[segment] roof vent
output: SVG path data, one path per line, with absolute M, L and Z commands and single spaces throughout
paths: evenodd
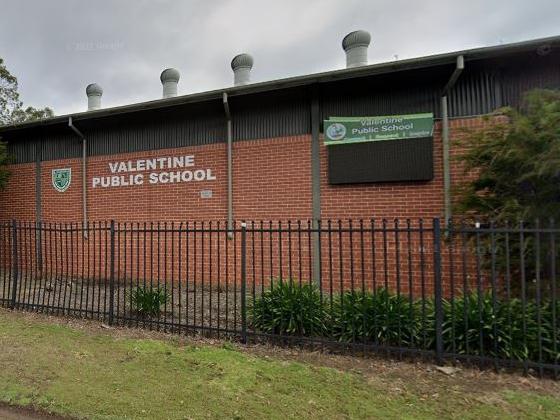
M 86 88 L 86 92 L 88 99 L 88 111 L 100 109 L 101 107 L 101 97 L 103 93 L 103 89 L 97 83 L 91 83 Z
M 238 86 L 245 85 L 250 83 L 250 73 L 253 66 L 253 58 L 250 54 L 243 53 L 234 57 L 231 63 L 231 67 L 234 73 L 234 86 Z
M 359 30 L 350 33 L 345 36 L 342 41 L 342 46 L 346 54 L 346 67 L 350 68 L 362 66 L 368 64 L 367 52 L 371 41 L 371 36 L 369 32 L 363 30 Z
M 179 71 L 173 68 L 169 68 L 164 70 L 161 74 L 160 79 L 162 83 L 163 87 L 163 98 L 169 98 L 177 96 L 177 87 L 180 77 Z

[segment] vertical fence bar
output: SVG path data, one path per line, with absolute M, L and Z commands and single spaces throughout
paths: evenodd
M 451 352 L 456 353 L 456 325 L 455 302 L 455 266 L 454 262 L 455 244 L 455 236 L 453 230 L 454 226 L 452 218 L 451 220 L 447 220 L 447 229 L 444 228 L 445 236 L 448 240 L 448 244 L 449 274 L 450 299 L 451 313 Z
M 27 267 L 27 260 L 28 246 L 26 237 L 27 227 L 26 221 L 19 224 L 20 236 L 19 240 L 21 249 L 18 253 L 19 254 L 20 262 L 19 266 L 21 267 L 17 299 L 18 305 L 25 310 L 27 301 L 25 296 L 25 292 L 28 286 L 27 283 L 28 272 Z
M 464 220 L 461 220 L 460 227 L 461 254 L 462 282 L 462 291 L 463 299 L 469 298 L 469 280 L 467 272 L 467 239 L 466 226 Z M 464 331 L 469 331 L 468 309 L 468 305 L 464 304 L 462 316 L 463 316 L 463 325 Z M 467 334 L 464 334 L 464 340 L 465 350 L 466 354 L 469 354 L 470 347 L 469 344 L 469 338 Z
M 199 277 L 197 275 L 199 271 L 197 268 L 197 264 L 198 260 L 197 256 L 198 252 L 197 241 L 197 221 L 195 221 L 193 225 L 193 308 L 192 312 L 193 316 L 193 326 L 196 330 L 197 326 L 196 324 L 197 320 L 197 302 L 198 298 L 197 287 Z
M 16 305 L 17 288 L 18 274 L 18 248 L 17 237 L 18 239 L 17 230 L 17 223 L 14 218 L 12 221 L 12 289 L 10 309 L 14 309 Z
M 422 343 L 423 349 L 426 349 L 427 343 L 427 325 L 426 321 L 427 317 L 426 311 L 427 311 L 425 275 L 426 275 L 425 264 L 424 226 L 424 222 L 423 219 L 419 219 L 418 223 L 419 237 L 419 252 L 420 254 L 419 259 L 420 269 L 421 303 L 421 321 L 422 339 Z
M 551 293 L 552 315 L 552 332 L 553 354 L 558 355 L 557 318 L 557 305 L 556 301 L 557 297 L 556 280 L 556 246 L 555 241 L 556 239 L 554 219 L 552 217 L 549 222 L 550 226 L 549 243 L 550 260 L 549 264 L 550 268 L 550 281 Z M 558 374 L 559 362 L 557 359 L 554 363 L 554 379 L 558 380 Z
M 399 220 L 394 218 L 394 233 L 395 255 L 395 259 L 396 265 L 395 269 L 396 281 L 396 288 L 397 298 L 399 302 L 401 299 L 401 276 L 400 249 L 399 226 Z M 397 339 L 399 350 L 399 358 L 402 358 L 402 330 L 401 319 L 399 316 L 397 324 Z
M 506 230 L 504 239 L 505 245 L 505 266 L 506 271 L 505 273 L 506 301 L 508 308 L 510 305 L 512 300 L 511 293 L 511 272 L 510 253 L 510 249 L 509 224 L 506 222 L 505 226 Z M 507 316 L 508 330 L 508 335 L 510 342 L 512 342 L 513 333 L 512 316 L 512 311 L 508 310 Z M 512 343 L 507 347 L 510 352 L 510 362 L 513 362 L 513 352 L 511 352 Z
M 252 305 L 255 306 L 256 296 L 256 269 L 255 246 L 255 223 L 253 220 L 251 223 L 251 251 L 252 257 L 251 255 L 252 273 L 252 284 L 251 288 L 252 296 Z
M 57 296 L 56 303 L 56 314 L 60 316 L 61 304 L 62 288 L 64 284 L 64 264 L 63 251 L 64 253 L 63 244 L 62 223 L 56 224 L 55 222 L 55 248 L 56 272 L 55 295 Z M 58 284 L 58 295 L 56 292 L 56 284 Z M 54 305 L 54 298 L 53 303 Z
M 333 313 L 334 298 L 333 289 L 333 261 L 332 238 L 332 226 L 331 221 L 332 220 L 328 219 L 327 224 L 328 234 L 327 232 L 328 238 L 328 268 L 329 274 L 328 272 L 329 282 L 329 304 L 330 314 L 332 317 Z M 334 324 L 332 324 L 330 330 L 331 337 L 334 336 Z
M 84 258 L 85 254 L 85 238 L 83 237 L 85 230 L 85 221 L 82 221 L 81 227 L 83 228 L 79 229 L 79 224 L 78 229 L 76 233 L 76 242 L 81 244 L 81 256 L 78 256 L 78 261 L 81 261 L 81 266 L 79 270 L 81 269 L 80 294 L 80 306 L 79 304 L 80 311 L 80 315 L 84 313 L 87 318 L 87 299 L 86 302 L 86 309 L 83 313 L 83 293 L 85 277 L 85 267 L 86 263 Z M 80 241 L 80 236 L 82 237 Z
M 93 296 L 95 288 L 94 287 L 95 281 L 96 280 L 92 279 L 91 270 L 94 265 L 91 260 L 91 241 L 92 237 L 90 234 L 90 221 L 87 221 L 84 225 L 85 232 L 82 237 L 83 246 L 87 248 L 87 260 L 86 283 L 86 317 L 87 317 L 89 308 L 90 296 L 90 288 L 91 290 L 92 301 L 91 308 L 91 318 L 94 317 Z
M 411 220 L 406 218 L 406 232 L 407 254 L 407 261 L 408 283 L 408 288 L 409 312 L 408 310 L 409 318 L 409 325 L 408 325 L 410 334 L 408 338 L 409 340 L 409 347 L 413 347 L 416 339 L 413 326 L 414 320 L 414 294 L 413 290 L 412 247 L 412 241 Z
M 66 300 L 68 287 L 71 281 L 71 277 L 69 271 L 69 257 L 68 234 L 69 230 L 67 222 L 64 225 L 64 259 L 65 259 L 64 263 L 64 267 L 65 273 L 63 276 L 63 287 L 64 285 L 63 293 L 62 312 L 64 316 L 66 309 Z M 69 303 L 68 308 L 69 310 Z
M 204 292 L 205 286 L 205 236 L 206 230 L 204 221 L 202 221 L 200 231 L 200 262 L 201 260 L 200 267 L 200 297 L 201 301 L 200 308 L 200 331 L 203 332 L 205 325 L 205 290 Z
M 183 222 L 180 222 L 178 233 L 178 260 L 179 258 L 178 265 L 178 324 L 179 326 L 177 330 L 180 334 L 182 325 L 182 265 L 183 260 L 182 249 L 182 236 L 181 236 L 183 228 Z
M 224 243 L 225 261 L 226 297 L 225 307 L 226 313 L 224 324 L 226 330 L 229 329 L 229 275 L 230 271 L 229 264 L 230 259 L 229 256 L 230 251 L 229 240 L 235 240 L 235 231 L 227 229 L 232 227 L 232 225 L 226 226 L 225 233 Z M 188 235 L 187 238 L 187 262 L 189 259 L 189 248 Z M 189 285 L 188 282 L 188 276 L 187 278 L 187 294 L 188 292 Z M 187 228 L 189 223 L 187 222 Z M 188 273 L 188 266 L 187 271 Z
M 170 230 L 171 236 L 171 271 L 171 322 L 172 332 L 175 325 L 175 290 L 174 286 L 175 282 L 175 268 L 174 270 L 175 264 L 175 224 L 173 221 L 171 224 L 171 232 Z M 166 313 L 167 311 L 167 299 L 166 301 Z
M 524 222 L 520 220 L 519 225 L 519 249 L 521 285 L 522 313 L 522 332 L 523 342 L 524 348 L 527 348 L 527 330 L 526 307 L 527 303 L 526 296 L 526 282 L 525 259 L 525 249 Z M 527 357 L 524 357 L 523 363 L 524 367 L 524 373 L 527 374 L 528 370 Z
M 109 325 L 113 325 L 114 319 L 114 299 L 115 277 L 115 224 L 114 220 L 111 220 L 110 225 L 110 269 L 109 300 Z
M 433 218 L 433 245 L 434 267 L 434 288 L 435 310 L 436 354 L 436 361 L 439 365 L 443 363 L 443 334 L 442 329 L 443 319 L 442 296 L 441 267 L 441 237 L 440 218 Z
M 493 356 L 494 369 L 498 372 L 498 328 L 496 320 L 497 310 L 497 294 L 496 287 L 497 289 L 496 248 L 495 227 L 494 222 L 490 222 L 490 237 L 491 243 L 490 247 L 491 259 L 491 283 L 492 315 L 492 325 L 493 337 L 492 342 L 494 355 Z
M 538 352 L 539 376 L 542 377 L 544 373 L 542 362 L 543 364 L 542 331 L 541 298 L 541 260 L 540 256 L 541 250 L 541 246 L 540 223 L 538 219 L 535 222 L 535 234 L 534 238 L 535 242 L 535 294 L 536 304 L 537 338 Z
M 241 303 L 241 324 L 242 342 L 247 344 L 247 324 L 246 301 L 246 224 L 244 221 L 241 225 Z
M 217 317 L 217 334 L 218 340 L 220 337 L 222 316 L 221 309 L 221 296 L 222 292 L 221 279 L 221 236 L 221 224 L 219 220 L 217 222 L 216 234 L 217 256 L 217 283 L 216 287 L 217 293 Z
M 38 281 L 40 278 L 38 272 L 37 247 L 37 234 L 38 227 L 36 223 L 31 225 L 33 228 L 32 239 L 34 242 L 35 249 L 34 250 L 35 259 L 34 264 L 32 262 L 32 267 L 34 267 L 34 276 L 32 276 L 33 280 L 33 288 L 32 305 L 32 309 L 37 310 L 37 306 L 38 302 L 37 299 Z
M 7 277 L 6 269 L 4 265 L 4 261 L 5 262 L 9 261 L 6 256 L 5 245 L 6 244 L 5 231 L 6 231 L 4 223 L 0 223 L 0 261 L 2 261 L 1 273 L 2 285 L 2 291 L 1 300 L 2 304 L 8 300 L 6 293 L 6 287 Z
M 116 227 L 116 240 L 118 248 L 117 249 L 117 261 L 119 262 L 116 269 L 117 273 L 117 280 L 119 283 L 117 287 L 117 323 L 120 315 L 121 303 L 121 291 L 120 282 L 122 278 L 125 287 L 126 289 L 126 222 L 123 223 L 123 229 L 119 221 Z M 122 275 L 121 272 L 121 258 L 123 263 Z M 121 231 L 123 231 L 123 238 L 121 238 Z M 121 253 L 121 246 L 122 248 L 122 256 Z M 124 318 L 123 321 L 124 324 Z
M 43 292 L 42 307 L 43 305 L 42 311 L 46 312 L 48 313 L 51 295 L 53 278 L 52 277 L 53 273 L 52 262 L 52 239 L 51 224 L 49 221 L 49 225 L 43 224 L 44 230 L 44 239 L 45 253 L 44 258 L 45 269 L 44 273 L 45 279 L 45 288 Z
M 483 299 L 482 276 L 482 252 L 480 228 L 480 223 L 475 221 L 476 231 L 476 278 L 477 296 L 478 332 L 479 340 L 478 349 L 480 358 L 479 359 L 479 364 L 482 368 L 484 362 L 483 358 L 485 354 L 484 349 L 484 332 L 483 305 L 482 301 Z
M 233 231 L 234 233 L 232 262 L 233 266 L 233 310 L 233 327 L 236 331 L 238 328 L 238 323 L 239 319 L 238 312 L 238 286 L 237 282 L 238 264 L 238 259 L 237 257 L 238 253 L 237 226 L 237 222 L 234 221 L 233 224 L 234 228 Z

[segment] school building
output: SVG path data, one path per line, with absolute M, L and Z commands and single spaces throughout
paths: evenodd
M 492 123 L 494 110 L 506 106 L 519 107 L 523 92 L 534 88 L 560 88 L 560 36 L 384 63 L 367 64 L 370 33 L 358 31 L 347 34 L 342 43 L 348 64 L 345 69 L 251 84 L 252 57 L 244 53 L 233 58 L 234 85 L 220 90 L 176 96 L 180 73 L 173 68 L 162 71 L 163 99 L 110 108 L 102 108 L 102 89 L 97 83 L 87 86 L 88 111 L 1 127 L 0 135 L 14 157 L 8 187 L 0 193 L 0 220 L 75 222 L 103 220 L 134 221 L 239 220 L 293 220 L 443 217 L 451 217 L 452 185 L 464 175 L 452 157 L 461 150 L 455 145 L 466 129 Z

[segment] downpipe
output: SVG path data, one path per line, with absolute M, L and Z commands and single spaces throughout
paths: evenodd
M 456 67 L 449 80 L 443 89 L 441 97 L 442 129 L 443 173 L 444 195 L 444 216 L 445 224 L 448 224 L 452 217 L 451 183 L 450 168 L 450 156 L 449 133 L 448 97 L 448 93 L 453 87 L 464 69 L 464 57 L 460 54 L 456 60 Z
M 73 124 L 72 118 L 70 115 L 68 122 L 68 126 L 81 138 L 82 142 L 82 207 L 83 229 L 83 237 L 88 240 L 88 233 L 86 228 L 88 220 L 87 205 L 87 172 L 86 174 L 87 166 L 87 141 L 85 137 L 81 131 Z
M 227 222 L 228 238 L 233 239 L 233 179 L 232 156 L 232 122 L 227 93 L 223 91 L 223 103 L 227 124 Z

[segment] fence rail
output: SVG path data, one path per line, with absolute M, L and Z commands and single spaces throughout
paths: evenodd
M 454 223 L 442 224 L 438 218 L 427 220 L 363 220 L 255 222 L 237 223 L 230 227 L 223 222 L 105 222 L 82 224 L 0 222 L 0 303 L 6 307 L 105 320 L 111 324 L 234 337 L 243 341 L 264 339 L 340 348 L 350 351 L 380 351 L 397 356 L 420 355 L 439 361 L 462 360 L 483 366 L 516 367 L 557 376 L 560 369 L 560 309 L 557 286 L 557 238 L 560 231 L 552 222 L 496 226 L 492 224 Z

